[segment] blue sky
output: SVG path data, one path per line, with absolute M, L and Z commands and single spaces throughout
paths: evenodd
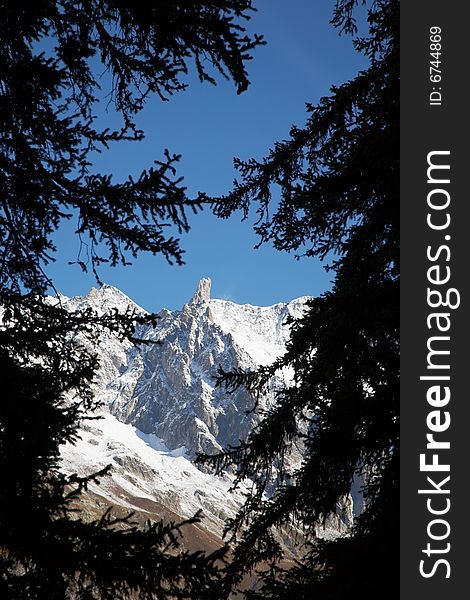
M 233 167 L 233 157 L 262 159 L 274 142 L 286 138 L 292 124 L 303 125 L 306 117 L 305 102 L 315 103 L 331 86 L 351 78 L 364 63 L 354 51 L 349 36 L 340 36 L 330 23 L 333 0 L 254 0 L 258 10 L 248 27 L 266 37 L 267 45 L 257 49 L 248 67 L 251 85 L 247 92 L 237 97 L 233 83 L 219 80 L 218 85 L 201 84 L 192 76 L 190 88 L 165 103 L 153 97 L 137 121 L 147 135 L 143 142 L 120 144 L 95 158 L 94 168 L 112 174 L 116 181 L 126 179 L 129 174 L 136 175 L 161 157 L 164 148 L 183 155 L 177 172 L 183 177 L 190 196 L 202 190 L 214 196 L 228 192 L 237 173 Z M 142 255 L 127 268 L 100 268 L 101 280 L 119 288 L 147 310 L 156 311 L 163 307 L 178 309 L 191 297 L 200 277 L 211 276 L 213 297 L 229 299 L 241 303 L 267 305 L 305 295 L 316 295 L 329 288 L 331 276 L 317 260 L 306 258 L 296 261 L 293 255 L 278 252 L 266 245 L 256 250 L 252 249 L 258 241 L 252 230 L 253 219 L 243 222 L 236 214 L 230 220 L 219 220 L 206 211 L 190 217 L 191 231 L 181 238 L 181 245 L 186 250 L 184 267 L 171 266 L 160 256 Z M 77 257 L 78 241 L 73 234 L 73 222 L 66 225 L 57 235 L 57 261 L 47 269 L 58 290 L 70 296 L 84 294 L 96 284 L 93 275 L 82 274 L 78 266 L 66 264 Z M 111 112 L 105 116 L 112 123 L 114 118 Z

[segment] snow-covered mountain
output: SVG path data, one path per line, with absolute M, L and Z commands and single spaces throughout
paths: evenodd
M 204 531 L 220 538 L 225 519 L 233 515 L 243 500 L 242 491 L 228 492 L 233 478 L 229 473 L 220 478 L 202 471 L 191 462 L 198 451 L 212 453 L 245 437 L 257 418 L 250 410 L 255 400 L 243 388 L 230 395 L 221 387 L 216 387 L 214 378 L 219 364 L 227 371 L 235 368 L 248 369 L 270 363 L 283 353 L 289 332 L 285 322 L 288 316 L 300 317 L 304 311 L 306 297 L 268 307 L 259 307 L 210 298 L 211 279 L 202 279 L 192 299 L 179 311 L 160 310 L 156 327 L 144 327 L 138 333 L 141 338 L 159 340 L 160 344 L 138 345 L 122 341 L 110 333 L 103 334 L 97 347 L 101 365 L 94 386 L 95 397 L 104 402 L 103 419 L 84 424 L 79 443 L 63 447 L 63 467 L 67 472 L 89 473 L 108 464 L 112 464 L 112 477 L 103 479 L 99 486 L 92 484 L 91 491 L 94 497 L 126 508 L 135 509 L 152 518 L 163 516 L 190 517 L 199 509 L 204 510 Z M 128 307 L 145 312 L 117 289 L 104 284 L 100 289 L 92 289 L 86 297 L 61 298 L 62 303 L 71 311 L 90 307 L 101 314 L 117 309 L 123 313 Z M 342 525 L 336 522 L 326 534 L 332 534 Z M 262 402 L 273 402 L 269 394 Z

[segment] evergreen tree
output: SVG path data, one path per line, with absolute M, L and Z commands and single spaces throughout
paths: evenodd
M 287 367 L 294 373 L 292 384 L 277 392 L 277 401 L 243 443 L 219 455 L 203 458 L 219 471 L 235 464 L 239 481 L 248 476 L 255 482 L 252 493 L 229 528 L 236 544 L 220 596 L 225 597 L 241 582 L 244 573 L 267 561 L 272 567 L 262 575 L 262 591 L 246 593 L 248 598 L 372 599 L 398 596 L 398 533 L 399 335 L 398 331 L 399 191 L 399 136 L 398 131 L 399 71 L 398 48 L 399 9 L 397 0 L 376 0 L 367 7 L 368 35 L 359 37 L 354 17 L 358 0 L 336 0 L 332 25 L 353 36 L 355 49 L 367 56 L 368 66 L 353 79 L 335 88 L 315 106 L 308 105 L 309 118 L 304 128 L 292 128 L 289 140 L 277 143 L 265 160 L 235 161 L 243 177 L 230 194 L 215 201 L 215 213 L 224 219 L 241 209 L 246 217 L 255 205 L 259 218 L 255 227 L 263 242 L 272 242 L 276 249 L 328 259 L 335 278 L 331 290 L 310 301 L 305 316 L 293 323 L 286 354 L 270 366 L 251 372 L 220 373 L 219 383 L 227 386 L 229 391 L 242 385 L 258 395 L 263 393 L 275 373 Z M 332 541 L 317 539 L 314 526 L 341 512 L 354 480 L 362 480 L 365 508 L 355 520 L 351 535 Z M 294 569 L 281 570 L 278 560 L 282 554 L 274 534 L 276 526 L 302 528 L 308 542 L 301 559 Z M 303 446 L 301 465 L 290 473 L 285 459 L 295 442 Z M 277 486 L 273 494 L 268 493 L 274 478 Z
M 107 475 L 107 469 L 84 478 L 63 476 L 59 468 L 60 444 L 76 440 L 79 423 L 95 408 L 90 386 L 98 359 L 85 349 L 85 339 L 92 343 L 104 327 L 133 340 L 140 319 L 134 314 L 100 316 L 89 310 L 70 314 L 63 308 L 59 296 L 53 301 L 45 296 L 53 284 L 47 276 L 47 265 L 54 257 L 53 235 L 66 219 L 77 218 L 76 234 L 82 246 L 77 261 L 82 268 L 96 271 L 101 263 L 124 264 L 141 250 L 162 255 L 170 262 L 183 263 L 178 239 L 164 231 L 188 231 L 187 210 L 197 211 L 205 197 L 188 198 L 174 167 L 179 157 L 168 154 L 135 179 L 115 183 L 109 174 L 92 172 L 92 154 L 124 140 L 140 141 L 144 134 L 135 126 L 135 117 L 152 93 L 164 100 L 187 87 L 184 78 L 192 62 L 201 81 L 214 83 L 217 73 L 233 80 L 239 93 L 249 85 L 245 65 L 252 49 L 263 41 L 259 36 L 246 35 L 242 20 L 250 18 L 251 0 L 164 1 L 160 0 L 42 0 L 28 4 L 6 0 L 0 6 L 0 177 L 1 195 L 0 218 L 0 380 L 3 384 L 0 411 L 0 597 L 20 599 L 107 598 L 211 598 L 220 555 L 182 552 L 179 537 L 182 524 L 149 523 L 146 530 L 138 529 L 130 516 L 119 519 L 108 512 L 95 522 L 86 522 L 75 502 L 90 481 Z M 96 116 L 102 99 L 112 102 L 123 123 L 117 131 L 99 128 Z M 99 90 L 103 70 L 111 85 L 111 92 Z

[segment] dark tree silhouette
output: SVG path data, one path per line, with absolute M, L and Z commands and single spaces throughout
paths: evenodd
M 245 65 L 252 49 L 263 41 L 246 33 L 242 23 L 250 16 L 252 0 L 162 1 L 41 0 L 34 3 L 6 1 L 0 5 L 0 177 L 1 195 L 0 218 L 0 380 L 3 386 L 0 407 L 0 598 L 103 598 L 212 598 L 218 555 L 182 552 L 179 540 L 181 525 L 150 523 L 145 531 L 134 525 L 130 517 L 118 520 L 109 513 L 90 524 L 76 508 L 76 501 L 91 479 L 106 475 L 106 470 L 86 478 L 66 477 L 59 470 L 60 444 L 76 439 L 79 424 L 96 406 L 89 388 L 98 360 L 85 349 L 86 338 L 91 343 L 104 327 L 131 339 L 139 319 L 133 314 L 99 316 L 90 311 L 68 314 L 59 301 L 47 299 L 46 294 L 53 284 L 47 276 L 47 265 L 54 257 L 53 235 L 66 219 L 77 219 L 76 233 L 83 247 L 76 262 L 95 273 L 101 263 L 122 264 L 142 250 L 162 255 L 170 262 L 182 263 L 182 251 L 176 238 L 164 231 L 188 231 L 186 210 L 199 210 L 204 195 L 189 199 L 174 166 L 179 158 L 168 153 L 136 178 L 115 184 L 110 175 L 92 172 L 92 155 L 124 140 L 141 140 L 144 134 L 136 127 L 134 118 L 152 94 L 165 100 L 186 88 L 184 77 L 193 63 L 200 80 L 215 83 L 216 74 L 233 80 L 239 93 L 249 85 Z M 112 103 L 123 123 L 118 130 L 100 129 L 96 117 L 102 100 Z M 110 81 L 111 90 L 101 91 L 99 81 Z
M 398 307 L 399 218 L 398 125 L 399 78 L 398 43 L 398 0 L 376 0 L 367 7 L 368 35 L 358 36 L 354 16 L 358 0 L 337 0 L 332 21 L 335 27 L 354 36 L 354 47 L 368 58 L 368 66 L 349 82 L 335 88 L 315 106 L 308 105 L 309 116 L 305 128 L 292 128 L 290 139 L 277 144 L 264 161 L 236 161 L 243 178 L 229 195 L 215 201 L 215 214 L 226 219 L 240 208 L 246 216 L 255 205 L 259 218 L 255 228 L 263 242 L 271 241 L 277 249 L 327 258 L 335 276 L 332 289 L 308 303 L 306 315 L 294 323 L 286 354 L 271 366 L 252 372 L 221 373 L 219 381 L 231 390 L 243 385 L 256 394 L 261 394 L 277 371 L 288 366 L 294 373 L 292 384 L 277 393 L 277 404 L 266 413 L 245 442 L 214 457 L 202 458 L 219 470 L 236 464 L 238 479 L 252 478 L 257 485 L 230 528 L 236 544 L 233 561 L 227 569 L 222 598 L 241 581 L 244 574 L 264 561 L 273 561 L 272 569 L 263 574 L 263 590 L 246 594 L 248 598 L 344 599 L 372 599 L 398 596 L 398 370 L 399 366 Z M 333 541 L 317 540 L 314 526 L 339 513 L 355 479 L 362 480 L 365 506 L 355 522 L 350 536 Z M 288 524 L 303 528 L 308 544 L 303 558 L 294 569 L 284 571 L 274 563 L 282 554 L 273 534 L 273 528 Z M 285 459 L 294 442 L 304 445 L 301 465 L 290 473 Z M 275 474 L 277 486 L 274 494 L 263 497 Z M 280 199 L 274 203 L 272 194 L 280 189 Z

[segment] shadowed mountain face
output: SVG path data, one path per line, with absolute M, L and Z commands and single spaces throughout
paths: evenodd
M 242 491 L 229 493 L 233 476 L 216 477 L 195 467 L 192 460 L 197 452 L 213 453 L 246 437 L 258 417 L 251 411 L 255 401 L 243 388 L 230 395 L 221 387 L 216 387 L 214 377 L 219 366 L 226 370 L 255 368 L 270 363 L 283 353 L 289 333 L 285 321 L 288 316 L 301 317 L 307 298 L 268 307 L 258 307 L 210 298 L 210 279 L 202 279 L 191 300 L 179 311 L 161 310 L 156 328 L 144 327 L 137 333 L 140 338 L 159 340 L 159 344 L 136 346 L 108 334 L 103 335 L 97 349 L 101 364 L 94 386 L 95 396 L 104 402 L 103 419 L 84 424 L 78 444 L 65 446 L 62 453 L 64 470 L 86 474 L 108 464 L 112 464 L 112 477 L 105 478 L 100 485 L 92 487 L 92 493 L 104 501 L 149 514 L 149 519 L 164 515 L 165 511 L 184 517 L 192 516 L 201 507 L 206 517 L 203 523 L 205 530 L 220 537 L 225 519 L 234 515 L 243 500 Z M 144 311 L 117 289 L 107 285 L 93 290 L 85 297 L 61 298 L 69 311 L 90 307 L 99 312 L 124 311 L 129 307 Z M 323 531 L 323 535 L 334 535 L 344 528 L 339 521 Z M 273 387 L 289 380 L 289 373 L 283 373 Z M 265 406 L 273 401 L 271 393 L 260 400 Z M 162 506 L 162 515 L 150 508 Z

